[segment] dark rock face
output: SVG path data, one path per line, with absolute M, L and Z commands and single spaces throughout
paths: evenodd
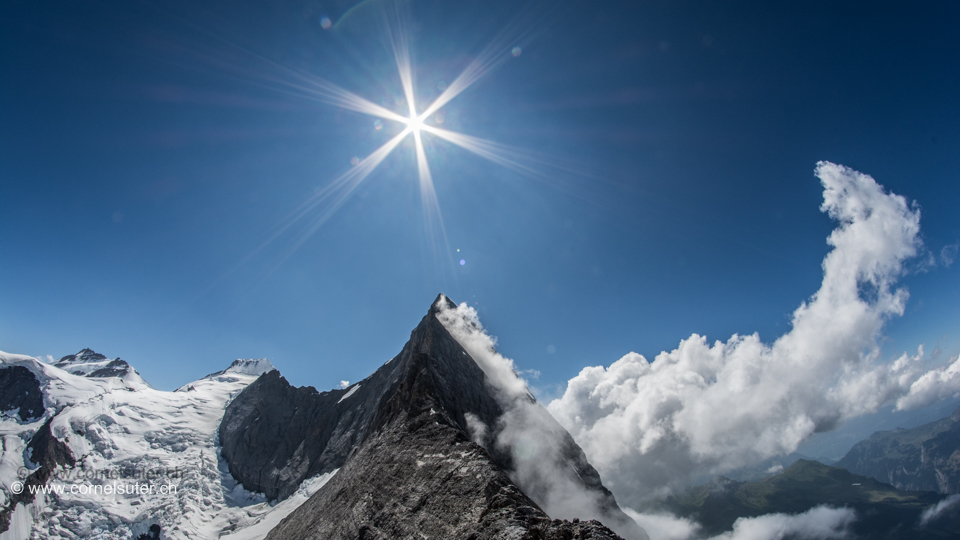
M 916 491 L 934 491 L 945 494 L 960 494 L 960 408 L 949 417 L 912 429 L 899 429 L 892 431 L 879 431 L 854 446 L 836 465 L 858 474 L 868 476 L 892 485 L 901 490 Z
M 338 468 L 344 462 L 348 453 L 357 443 L 369 415 L 363 408 L 337 402 L 347 391 L 318 392 L 312 387 L 294 388 L 275 370 L 263 375 L 247 388 L 227 407 L 219 429 L 223 457 L 228 461 L 230 473 L 248 489 L 264 493 L 269 498 L 285 498 L 294 492 L 303 479 Z M 366 393 L 351 398 L 368 398 Z
M 538 493 L 523 493 L 507 476 L 513 465 L 509 454 L 487 444 L 488 450 L 470 440 L 478 421 L 491 428 L 505 412 L 487 385 L 485 373 L 436 318 L 440 306 L 435 302 L 400 353 L 369 377 L 348 389 L 320 393 L 312 388 L 294 388 L 275 372 L 264 374 L 229 404 L 219 431 L 224 456 L 232 474 L 248 488 L 281 498 L 295 491 L 301 480 L 340 468 L 334 478 L 272 532 L 269 538 L 422 538 L 421 533 L 430 538 L 544 538 L 619 538 L 598 523 L 552 522 L 536 503 Z M 634 538 L 647 538 L 644 532 L 624 514 L 572 438 L 556 424 L 565 435 L 557 449 L 588 491 L 604 504 L 604 522 Z M 456 306 L 442 295 L 437 301 Z
M 31 461 L 41 466 L 29 474 L 23 481 L 22 491 L 11 495 L 7 502 L 6 506 L 0 509 L 0 533 L 7 531 L 13 511 L 18 504 L 28 504 L 34 501 L 35 495 L 30 487 L 46 485 L 57 466 L 71 467 L 75 466 L 75 459 L 70 450 L 65 444 L 53 436 L 51 429 L 52 418 L 49 418 L 32 438 L 27 447 Z
M 32 371 L 22 366 L 12 366 L 0 369 L 0 412 L 4 412 L 18 409 L 18 416 L 22 422 L 30 422 L 40 418 L 44 413 L 43 397 L 38 380 Z
M 35 464 L 39 465 L 43 468 L 51 470 L 55 469 L 58 465 L 71 467 L 75 465 L 75 459 L 68 446 L 52 435 L 51 424 L 53 418 L 51 417 L 37 432 L 32 438 L 27 447 L 30 453 L 30 460 Z
M 159 524 L 154 524 L 150 526 L 149 531 L 138 536 L 136 540 L 160 540 L 161 536 L 161 528 Z
M 118 358 L 109 363 L 104 367 L 91 372 L 86 376 L 91 377 L 99 377 L 103 378 L 108 377 L 121 377 L 129 373 L 132 368 L 127 362 Z

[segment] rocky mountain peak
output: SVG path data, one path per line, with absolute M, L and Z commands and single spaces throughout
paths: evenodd
M 62 369 L 69 371 L 76 366 L 91 364 L 97 364 L 109 362 L 107 357 L 88 348 L 84 348 L 76 354 L 64 356 L 57 361 L 54 365 Z
M 227 407 L 219 430 L 223 455 L 233 476 L 249 490 L 262 492 L 272 499 L 285 499 L 305 479 L 340 469 L 333 479 L 284 522 L 291 526 L 274 530 L 270 538 L 395 538 L 416 530 L 432 530 L 440 537 L 467 537 L 483 528 L 491 534 L 480 537 L 500 538 L 500 527 L 514 526 L 545 534 L 552 520 L 539 506 L 558 499 L 581 501 L 590 515 L 570 516 L 581 508 L 563 508 L 557 517 L 597 518 L 626 538 L 643 539 L 647 535 L 624 514 L 572 438 L 524 389 L 516 397 L 503 389 L 497 379 L 503 377 L 484 355 L 496 354 L 491 347 L 472 347 L 473 355 L 457 340 L 473 339 L 463 332 L 481 332 L 479 324 L 441 293 L 414 330 L 399 354 L 364 380 L 345 389 L 319 392 L 312 387 L 293 388 L 276 370 L 266 373 L 240 393 Z M 518 458 L 511 439 L 518 429 L 548 440 L 533 441 L 541 455 Z M 598 523 L 583 538 L 616 538 Z M 531 469 L 526 457 L 552 465 L 553 473 Z M 369 513 L 370 524 L 358 523 L 353 511 L 361 507 Z M 407 508 L 408 498 L 427 496 L 432 500 Z M 554 472 L 569 493 L 556 494 Z M 536 422 L 540 427 L 518 424 Z
M 104 355 L 97 353 L 89 348 L 85 348 L 73 355 L 64 356 L 53 365 L 74 375 L 96 378 L 108 378 L 115 377 L 121 379 L 126 385 L 134 388 L 139 387 L 150 386 L 130 364 L 119 358 L 111 360 Z

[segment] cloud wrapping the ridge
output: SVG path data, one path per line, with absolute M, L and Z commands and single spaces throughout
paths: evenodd
M 653 362 L 632 352 L 607 367 L 587 367 L 569 381 L 564 395 L 547 406 L 551 413 L 571 432 L 621 502 L 636 503 L 698 473 L 725 471 L 782 453 L 794 452 L 800 443 L 816 432 L 834 429 L 847 419 L 875 411 L 882 405 L 897 400 L 901 409 L 918 406 L 960 390 L 960 367 L 956 359 L 943 368 L 923 373 L 921 347 L 915 355 L 905 355 L 892 362 L 880 362 L 881 329 L 889 318 L 903 314 L 908 294 L 895 283 L 904 271 L 904 262 L 917 255 L 922 246 L 919 236 L 919 211 L 900 196 L 888 193 L 870 177 L 839 165 L 821 161 L 815 170 L 824 187 L 822 210 L 839 224 L 826 240 L 832 248 L 823 261 L 823 279 L 819 290 L 793 312 L 792 329 L 769 346 L 754 334 L 711 343 L 697 333 L 682 341 L 675 350 L 658 354 Z
M 519 376 L 513 361 L 495 351 L 495 339 L 484 332 L 475 309 L 463 303 L 455 308 L 448 307 L 445 300 L 441 297 L 436 305 L 439 310 L 437 318 L 484 372 L 489 386 L 504 411 L 495 426 L 485 426 L 476 415 L 468 414 L 466 419 L 471 438 L 481 446 L 509 453 L 512 459 L 514 470 L 508 472 L 512 480 L 551 517 L 569 519 L 575 518 L 599 520 L 628 540 L 648 540 L 646 533 L 625 515 L 613 516 L 604 511 L 605 505 L 598 492 L 587 489 L 563 453 L 567 443 L 574 444 L 563 428 L 546 409 L 536 402 L 523 379 Z

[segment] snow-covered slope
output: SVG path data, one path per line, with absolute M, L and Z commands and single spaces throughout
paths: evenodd
M 164 538 L 213 539 L 228 531 L 238 531 L 269 517 L 275 509 L 288 512 L 293 509 L 268 506 L 263 497 L 238 487 L 220 458 L 216 433 L 227 402 L 264 372 L 274 369 L 268 360 L 239 360 L 230 367 L 171 392 L 157 390 L 129 376 L 133 369 L 117 376 L 90 376 L 111 363 L 95 353 L 86 350 L 52 365 L 31 357 L 0 352 L 0 369 L 21 365 L 37 376 L 43 395 L 45 411 L 41 417 L 27 423 L 12 415 L 0 418 L 0 434 L 3 444 L 0 459 L 0 486 L 3 492 L 0 508 L 7 507 L 18 483 L 37 468 L 26 449 L 31 439 L 49 419 L 52 436 L 66 444 L 76 461 L 75 468 L 59 467 L 47 484 L 48 493 L 38 494 L 32 505 L 18 505 L 11 518 L 11 529 L 0 538 L 67 538 L 134 539 L 158 524 Z M 313 488 L 325 479 L 314 479 L 308 487 Z

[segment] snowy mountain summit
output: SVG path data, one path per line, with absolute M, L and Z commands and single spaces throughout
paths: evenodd
M 119 358 L 112 360 L 86 347 L 76 354 L 63 357 L 53 365 L 75 375 L 98 378 L 116 377 L 136 387 L 149 386 L 136 370 L 125 361 Z
M 205 377 L 205 379 L 233 373 L 238 374 L 259 376 L 265 373 L 277 370 L 267 358 L 261 358 L 259 359 L 236 359 L 229 367 L 224 370 L 213 373 Z
M 290 385 L 267 359 L 237 360 L 227 368 L 168 393 L 144 385 L 134 390 L 124 378 L 135 372 L 131 367 L 119 376 L 106 371 L 113 362 L 87 348 L 52 365 L 30 357 L 0 353 L 0 431 L 4 442 L 0 459 L 0 540 L 29 538 L 72 539 L 316 539 L 473 538 L 477 539 L 562 538 L 647 540 L 647 534 L 622 511 L 574 440 L 531 395 L 510 360 L 498 355 L 472 309 L 439 295 L 398 355 L 361 382 L 325 392 Z

